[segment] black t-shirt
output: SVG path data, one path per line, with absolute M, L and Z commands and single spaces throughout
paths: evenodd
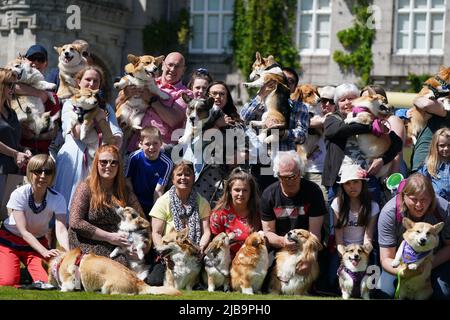
M 261 220 L 268 221 L 276 220 L 276 235 L 283 236 L 289 231 L 293 229 L 302 229 L 309 230 L 309 217 L 317 217 L 327 214 L 324 198 L 320 187 L 315 183 L 302 178 L 300 184 L 300 192 L 294 197 L 290 198 L 283 195 L 279 181 L 272 184 L 264 190 L 261 201 Z

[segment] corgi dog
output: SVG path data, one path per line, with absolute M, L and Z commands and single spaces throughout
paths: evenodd
M 380 121 L 379 117 L 387 115 L 391 112 L 392 108 L 386 104 L 386 99 L 382 95 L 376 94 L 374 90 L 368 89 L 369 95 L 360 97 L 353 101 L 353 112 L 349 113 L 344 121 L 347 124 L 355 122 L 368 125 L 369 124 L 374 125 Z M 367 134 L 360 134 L 356 136 L 359 148 L 367 158 L 369 164 L 375 159 L 380 157 L 390 148 L 390 140 L 388 136 L 380 132 L 379 137 L 371 133 Z M 386 176 L 389 171 L 390 163 L 384 165 L 379 171 L 376 176 L 378 178 Z
M 127 57 L 129 62 L 125 67 L 126 76 L 122 77 L 118 82 L 114 83 L 114 87 L 120 90 L 122 90 L 128 86 L 133 85 L 137 88 L 143 89 L 144 88 L 148 89 L 151 93 L 156 95 L 163 100 L 169 99 L 170 95 L 166 92 L 162 91 L 157 85 L 155 81 L 155 75 L 162 63 L 165 57 L 164 56 L 154 57 L 149 55 L 137 56 L 129 53 Z M 130 97 L 117 106 L 116 116 L 122 128 L 130 128 L 136 130 L 142 130 L 141 123 L 149 104 L 149 102 L 140 97 Z
M 369 290 L 367 283 L 368 276 L 366 272 L 369 260 L 369 255 L 373 248 L 371 244 L 368 243 L 364 245 L 354 244 L 350 244 L 346 246 L 338 244 L 337 249 L 341 257 L 341 264 L 337 272 L 339 280 L 339 283 L 343 299 L 349 299 L 350 297 L 357 298 L 370 299 L 369 294 Z
M 421 90 L 417 95 L 428 98 L 432 100 L 438 100 L 443 102 L 444 109 L 449 112 L 450 108 L 450 67 L 441 66 L 439 72 L 436 76 L 430 78 L 425 81 Z M 412 140 L 413 144 L 416 144 L 417 138 L 420 133 L 425 127 L 433 115 L 414 106 L 411 108 L 410 121 L 407 127 L 407 134 Z
M 48 268 L 49 275 L 48 282 L 54 286 L 65 292 L 83 289 L 88 292 L 100 292 L 104 294 L 129 294 L 133 295 L 138 294 L 175 295 L 179 295 L 182 293 L 174 288 L 149 286 L 145 282 L 141 280 L 130 270 L 121 264 L 109 258 L 92 254 L 83 254 L 78 247 L 67 252 L 64 252 L 49 261 Z
M 320 95 L 318 91 L 317 87 L 311 84 L 304 84 L 296 87 L 295 91 L 290 96 L 291 100 L 296 101 L 300 101 L 307 106 L 310 119 L 316 116 L 322 116 L 322 109 L 320 103 Z M 308 128 L 308 137 L 304 144 L 297 144 L 297 152 L 301 157 L 305 162 L 311 154 L 319 148 L 318 143 L 323 134 L 323 128 Z
M 144 249 L 149 248 L 151 244 L 150 237 L 150 223 L 145 218 L 141 217 L 137 211 L 131 207 L 124 207 L 126 208 L 119 207 L 115 212 L 120 216 L 121 220 L 118 233 L 128 236 L 129 244 L 127 247 L 117 247 L 110 253 L 110 258 L 113 258 L 120 254 L 124 254 L 127 258 L 130 269 L 136 273 L 139 279 L 143 280 L 147 277 L 149 270 L 149 266 L 145 265 L 144 256 L 145 256 Z M 129 256 L 135 249 L 139 259 L 133 259 Z
M 199 281 L 199 277 L 201 269 L 200 249 L 188 238 L 188 229 L 186 228 L 179 232 L 173 231 L 162 237 L 163 245 L 155 247 L 157 251 L 166 262 L 166 269 L 164 283 L 165 286 L 173 287 L 180 290 L 184 289 L 191 290 Z
M 294 242 L 298 245 L 297 249 L 292 250 L 283 248 L 277 252 L 275 267 L 272 271 L 269 290 L 272 294 L 295 295 L 303 295 L 307 294 L 313 283 L 317 278 L 319 274 L 319 266 L 317 261 L 318 251 L 322 249 L 322 246 L 315 235 L 306 230 L 300 229 L 292 229 L 286 235 L 287 239 Z M 296 271 L 298 263 L 307 262 L 311 264 L 311 272 L 306 276 L 298 274 Z
M 276 74 L 283 77 L 283 73 L 280 67 L 276 62 L 273 56 L 271 54 L 266 58 L 261 57 L 260 53 L 256 51 L 256 59 L 252 65 L 252 71 L 249 77 L 251 82 L 246 82 L 242 84 L 248 88 L 261 88 L 266 81 L 265 75 L 270 74 Z
M 261 288 L 269 266 L 269 259 L 263 231 L 258 231 L 250 234 L 245 241 L 242 247 L 240 248 L 232 262 L 232 266 L 230 271 L 231 279 L 231 286 L 234 291 L 240 291 L 244 294 L 248 294 L 261 293 Z
M 60 111 L 51 117 L 50 112 L 45 112 L 45 107 L 42 101 L 39 97 L 32 96 L 18 95 L 16 94 L 14 99 L 11 100 L 11 107 L 16 112 L 19 122 L 23 123 L 28 128 L 33 131 L 36 136 L 44 132 L 47 132 L 53 130 L 55 125 L 55 121 L 60 118 Z M 17 75 L 17 83 L 25 84 L 39 90 L 52 90 L 56 88 L 56 84 L 47 82 L 41 72 L 37 69 L 31 66 L 31 62 L 24 57 L 20 56 L 6 66 Z M 54 103 L 53 95 L 49 91 L 48 95 L 49 99 Z
M 64 102 L 64 100 L 69 98 L 76 93 L 77 85 L 76 81 L 74 77 L 77 73 L 87 66 L 87 60 L 82 54 L 85 50 L 85 46 L 80 44 L 66 44 L 61 47 L 54 47 L 54 49 L 58 54 L 58 63 L 60 84 L 57 92 L 57 96 Z
M 440 222 L 435 225 L 423 222 L 415 223 L 406 217 L 401 221 L 406 230 L 403 234 L 403 240 L 397 251 L 394 259 L 391 264 L 393 268 L 398 268 L 398 274 L 400 278 L 399 295 L 399 299 L 425 300 L 430 298 L 433 292 L 430 280 L 431 271 L 432 267 L 433 251 L 439 244 L 439 232 L 444 228 L 444 222 Z
M 264 104 L 268 110 L 263 113 L 260 121 L 250 121 L 249 126 L 255 128 L 262 128 L 258 136 L 259 141 L 270 145 L 275 139 L 275 134 L 269 134 L 270 129 L 277 129 L 284 130 L 288 128 L 290 116 L 290 107 L 289 103 L 290 91 L 288 87 L 284 84 L 283 76 L 272 74 L 268 74 L 264 76 L 264 84 L 265 90 L 269 91 L 269 93 L 265 95 Z
M 233 233 L 228 234 L 224 232 L 222 232 L 215 236 L 208 246 L 205 251 L 204 259 L 205 272 L 202 273 L 204 282 L 208 284 L 208 292 L 214 292 L 216 288 L 223 286 L 225 292 L 229 291 L 230 285 L 230 267 L 231 263 L 230 246 L 230 241 L 234 238 L 235 234 Z
M 190 144 L 192 140 L 201 135 L 205 131 L 211 128 L 216 120 L 223 116 L 223 111 L 219 107 L 214 104 L 214 98 L 211 97 L 207 98 L 192 98 L 185 93 L 182 93 L 182 98 L 188 106 L 186 110 L 186 116 L 187 118 L 185 130 L 183 136 L 179 138 L 178 143 L 181 144 Z
M 80 129 L 80 140 L 86 144 L 88 150 L 88 154 L 92 160 L 99 145 L 99 137 L 97 129 L 101 131 L 102 135 L 102 142 L 108 144 L 114 144 L 114 138 L 108 122 L 104 119 L 97 121 L 97 117 L 100 111 L 99 103 L 97 95 L 98 91 L 87 88 L 83 88 L 79 90 L 77 89 L 71 99 L 72 104 L 74 108 L 72 112 L 72 119 L 70 124 L 69 124 L 67 133 L 70 133 L 77 124 L 81 124 Z

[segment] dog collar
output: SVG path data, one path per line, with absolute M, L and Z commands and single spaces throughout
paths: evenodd
M 86 110 L 82 108 L 75 106 L 73 106 L 73 110 L 77 115 L 77 119 L 79 123 L 82 123 L 84 119 L 85 114 L 90 113 L 88 112 L 94 111 L 95 108 L 88 110 Z
M 338 276 L 343 272 L 350 276 L 353 281 L 353 283 L 351 295 L 353 297 L 361 297 L 361 288 L 360 283 L 361 285 L 362 280 L 366 274 L 366 271 L 361 271 L 355 272 L 350 270 L 346 267 L 343 265 L 341 265 L 338 270 L 337 274 Z
M 59 288 L 61 288 L 61 281 L 59 275 L 59 270 L 63 259 L 61 257 L 57 263 L 52 265 L 51 272 L 53 277 L 56 281 Z
M 411 246 L 406 242 L 405 241 L 405 245 L 403 249 L 402 255 L 402 259 L 403 263 L 407 264 L 414 263 L 420 260 L 428 255 L 432 250 L 431 250 L 424 252 L 419 252 L 415 251 L 413 247 Z
M 369 109 L 367 107 L 363 106 L 355 106 L 352 110 L 353 117 L 356 117 L 357 114 L 363 112 L 367 112 L 371 113 Z

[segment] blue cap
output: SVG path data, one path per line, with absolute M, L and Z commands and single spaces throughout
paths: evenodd
M 407 116 L 408 109 L 404 108 L 400 108 L 402 109 L 396 109 L 395 111 L 395 115 L 399 117 L 404 120 L 405 119 L 409 119 L 408 114 Z
M 45 58 L 47 61 L 48 57 L 47 51 L 42 45 L 36 44 L 34 45 L 32 45 L 27 51 L 25 55 L 26 58 L 28 58 L 33 55 L 38 54 L 42 54 Z

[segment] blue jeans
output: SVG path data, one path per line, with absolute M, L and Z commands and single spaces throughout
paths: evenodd
M 433 294 L 432 299 L 441 300 L 450 300 L 450 261 L 448 261 L 433 269 L 431 273 L 431 283 L 433 290 Z M 379 290 L 379 294 L 378 298 L 385 298 L 389 299 L 394 297 L 395 291 L 397 284 L 397 277 L 383 270 L 382 272 L 377 286 Z

